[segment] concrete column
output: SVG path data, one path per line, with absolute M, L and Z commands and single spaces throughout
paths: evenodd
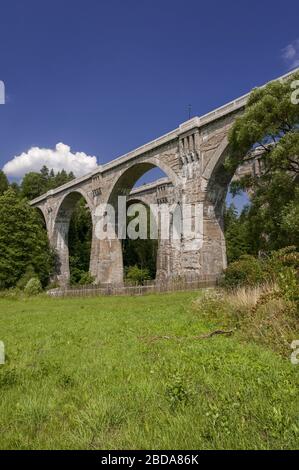
M 168 279 L 170 275 L 171 261 L 171 250 L 170 241 L 168 240 L 159 240 L 158 244 L 157 257 L 156 279 L 161 282 L 162 282 Z
M 121 240 L 116 239 L 108 240 L 98 240 L 93 230 L 93 234 L 91 251 L 90 272 L 95 277 L 96 283 L 103 284 L 109 284 L 122 285 L 124 273 L 123 268 L 123 264 L 122 245 Z
M 99 281 L 99 276 L 98 269 L 99 271 L 100 253 L 100 242 L 95 235 L 95 231 L 93 226 L 92 235 L 91 246 L 90 261 L 90 265 L 89 269 L 90 273 L 95 279 L 95 280 L 98 284 Z
M 157 255 L 157 264 L 156 279 L 161 282 L 182 276 L 184 274 L 182 271 L 182 243 L 178 240 L 159 240 L 158 250 Z
M 69 260 L 68 237 L 70 218 L 66 217 L 61 219 L 56 222 L 52 236 L 50 238 L 50 245 L 56 250 L 57 258 L 56 273 L 53 280 L 57 280 L 60 286 L 64 286 L 68 285 L 70 278 Z
M 223 219 L 221 214 L 215 214 L 215 210 L 213 205 L 207 205 L 204 208 L 204 235 L 201 259 L 202 271 L 204 275 L 219 275 L 227 267 L 225 239 L 223 229 Z
M 117 227 L 118 223 L 117 206 L 115 203 L 115 212 L 110 212 L 106 210 L 93 215 L 93 225 L 91 250 L 90 267 L 90 271 L 97 284 L 106 284 L 123 285 L 123 276 L 124 272 L 123 267 L 122 240 L 118 238 L 118 232 Z

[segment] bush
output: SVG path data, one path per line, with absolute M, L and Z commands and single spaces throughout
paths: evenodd
M 78 268 L 74 267 L 70 270 L 70 284 L 73 285 L 77 285 L 79 282 L 81 278 L 83 271 Z
M 245 286 L 254 286 L 259 284 L 263 282 L 265 278 L 265 273 L 263 272 L 262 265 L 260 260 L 252 256 L 248 255 L 243 255 L 239 260 L 234 262 L 229 265 L 225 272 L 224 278 L 222 282 L 223 287 L 230 288 Z
M 42 292 L 42 288 L 40 280 L 37 278 L 33 278 L 29 280 L 25 287 L 24 292 L 28 295 L 32 296 L 37 295 Z
M 23 298 L 24 296 L 24 292 L 20 289 L 17 287 L 8 289 L 2 290 L 0 290 L 0 298 L 4 298 L 14 300 L 18 300 Z
M 80 285 L 89 285 L 93 284 L 95 280 L 94 276 L 93 276 L 88 272 L 82 272 L 81 277 L 78 283 Z
M 279 274 L 278 279 L 278 285 L 283 296 L 287 301 L 299 303 L 299 291 L 298 274 L 294 268 L 290 267 L 284 267 Z
M 71 272 L 70 280 L 70 284 L 75 286 L 78 285 L 89 285 L 94 283 L 95 279 L 89 272 L 84 271 L 77 268 L 73 268 Z
M 290 345 L 294 339 L 298 337 L 299 331 L 298 302 L 290 301 L 278 285 L 265 284 L 257 287 L 241 287 L 231 291 L 222 290 L 210 291 L 206 292 L 193 303 L 194 311 L 200 318 L 204 317 L 215 324 L 215 328 L 224 329 L 235 329 L 238 336 L 244 341 L 253 341 L 268 347 L 286 357 L 290 356 Z M 288 287 L 287 292 L 292 294 L 293 290 Z M 291 285 L 288 278 L 287 286 Z
M 25 273 L 21 277 L 18 281 L 16 285 L 16 287 L 22 290 L 24 290 L 28 282 L 33 278 L 37 278 L 37 276 L 34 269 L 32 265 L 29 265 L 26 269 Z
M 278 282 L 280 277 L 280 273 L 284 271 L 286 267 L 294 269 L 298 274 L 299 270 L 299 254 L 296 250 L 296 247 L 286 247 L 282 249 L 275 251 L 271 252 L 269 256 L 264 260 L 263 267 L 267 280 L 273 282 Z
M 226 288 L 249 287 L 258 286 L 265 283 L 277 283 L 285 293 L 286 289 L 290 289 L 290 282 L 294 292 L 292 295 L 292 301 L 296 296 L 296 290 L 299 291 L 299 254 L 294 247 L 287 247 L 283 249 L 271 252 L 268 256 L 265 255 L 259 259 L 249 255 L 242 256 L 239 260 L 234 262 L 229 265 L 224 274 L 224 278 L 221 285 Z M 285 283 L 289 284 L 288 288 Z
M 145 268 L 139 268 L 136 264 L 135 266 L 131 266 L 127 268 L 126 275 L 126 280 L 130 281 L 138 285 L 143 285 L 146 280 L 150 280 L 151 278 L 150 274 L 149 269 Z
M 299 331 L 299 254 L 294 247 L 287 247 L 273 252 L 258 259 L 251 256 L 243 256 L 240 260 L 230 264 L 225 272 L 223 283 L 224 290 L 204 296 L 195 305 L 201 316 L 205 315 L 210 319 L 216 321 L 223 327 L 237 328 L 240 336 L 245 340 L 252 340 L 266 345 L 284 355 L 290 355 L 290 345 L 293 339 L 298 337 Z

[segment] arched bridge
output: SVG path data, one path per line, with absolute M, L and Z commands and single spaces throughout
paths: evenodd
M 176 129 L 106 164 L 100 166 L 92 173 L 74 180 L 33 200 L 31 205 L 40 209 L 44 216 L 51 245 L 56 249 L 60 260 L 58 279 L 63 286 L 69 279 L 68 232 L 72 212 L 78 199 L 83 196 L 92 214 L 93 230 L 90 265 L 90 271 L 98 283 L 112 283 L 121 284 L 123 280 L 123 265 L 121 240 L 115 239 L 99 240 L 96 234 L 96 208 L 101 204 L 109 203 L 116 207 L 118 195 L 127 195 L 128 199 L 133 198 L 147 202 L 189 204 L 200 204 L 202 208 L 202 238 L 200 242 L 183 237 L 179 240 L 160 240 L 158 249 L 157 278 L 167 279 L 173 276 L 204 275 L 219 275 L 226 266 L 226 254 L 223 230 L 223 207 L 228 187 L 233 175 L 226 172 L 223 165 L 224 160 L 228 153 L 228 133 L 237 116 L 243 112 L 249 95 L 245 95 L 201 117 L 195 117 L 183 123 Z M 143 174 L 155 167 L 161 168 L 168 178 L 155 184 L 135 189 L 134 185 Z

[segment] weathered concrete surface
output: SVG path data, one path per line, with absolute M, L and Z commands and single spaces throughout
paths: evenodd
M 196 117 L 182 124 L 175 130 L 125 155 L 99 167 L 92 173 L 72 181 L 32 201 L 32 206 L 40 208 L 44 215 L 51 244 L 56 248 L 61 263 L 57 274 L 60 283 L 65 286 L 69 279 L 68 242 L 68 230 L 72 212 L 79 197 L 83 195 L 91 212 L 94 228 L 96 221 L 96 208 L 101 203 L 111 203 L 116 209 L 118 196 L 123 195 L 140 200 L 147 204 L 152 202 L 163 203 L 201 203 L 203 207 L 203 245 L 199 245 L 196 240 L 181 239 L 177 241 L 170 238 L 159 243 L 157 266 L 157 278 L 164 279 L 179 276 L 191 276 L 219 275 L 226 266 L 226 254 L 223 230 L 223 206 L 229 183 L 233 175 L 225 172 L 223 162 L 228 152 L 228 133 L 237 116 L 243 112 L 249 95 L 246 95 L 202 117 Z M 93 229 L 90 270 L 98 282 L 119 284 L 123 283 L 123 268 L 121 240 L 98 240 Z M 137 180 L 146 172 L 155 167 L 161 168 L 168 178 L 154 185 L 132 190 Z

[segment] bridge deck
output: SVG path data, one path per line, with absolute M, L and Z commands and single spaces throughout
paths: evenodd
M 48 197 L 58 193 L 64 190 L 75 186 L 100 173 L 102 174 L 109 170 L 111 170 L 122 164 L 173 140 L 177 138 L 182 134 L 194 128 L 200 128 L 214 121 L 236 112 L 245 107 L 250 93 L 244 95 L 202 116 L 197 116 L 183 123 L 177 128 L 164 135 L 145 144 L 105 164 L 99 166 L 92 172 L 81 177 L 75 179 L 53 190 L 51 190 L 39 197 L 31 201 L 30 204 L 34 205 L 42 201 Z M 298 68 L 276 79 L 277 80 L 285 80 L 295 73 L 299 71 L 299 68 Z

